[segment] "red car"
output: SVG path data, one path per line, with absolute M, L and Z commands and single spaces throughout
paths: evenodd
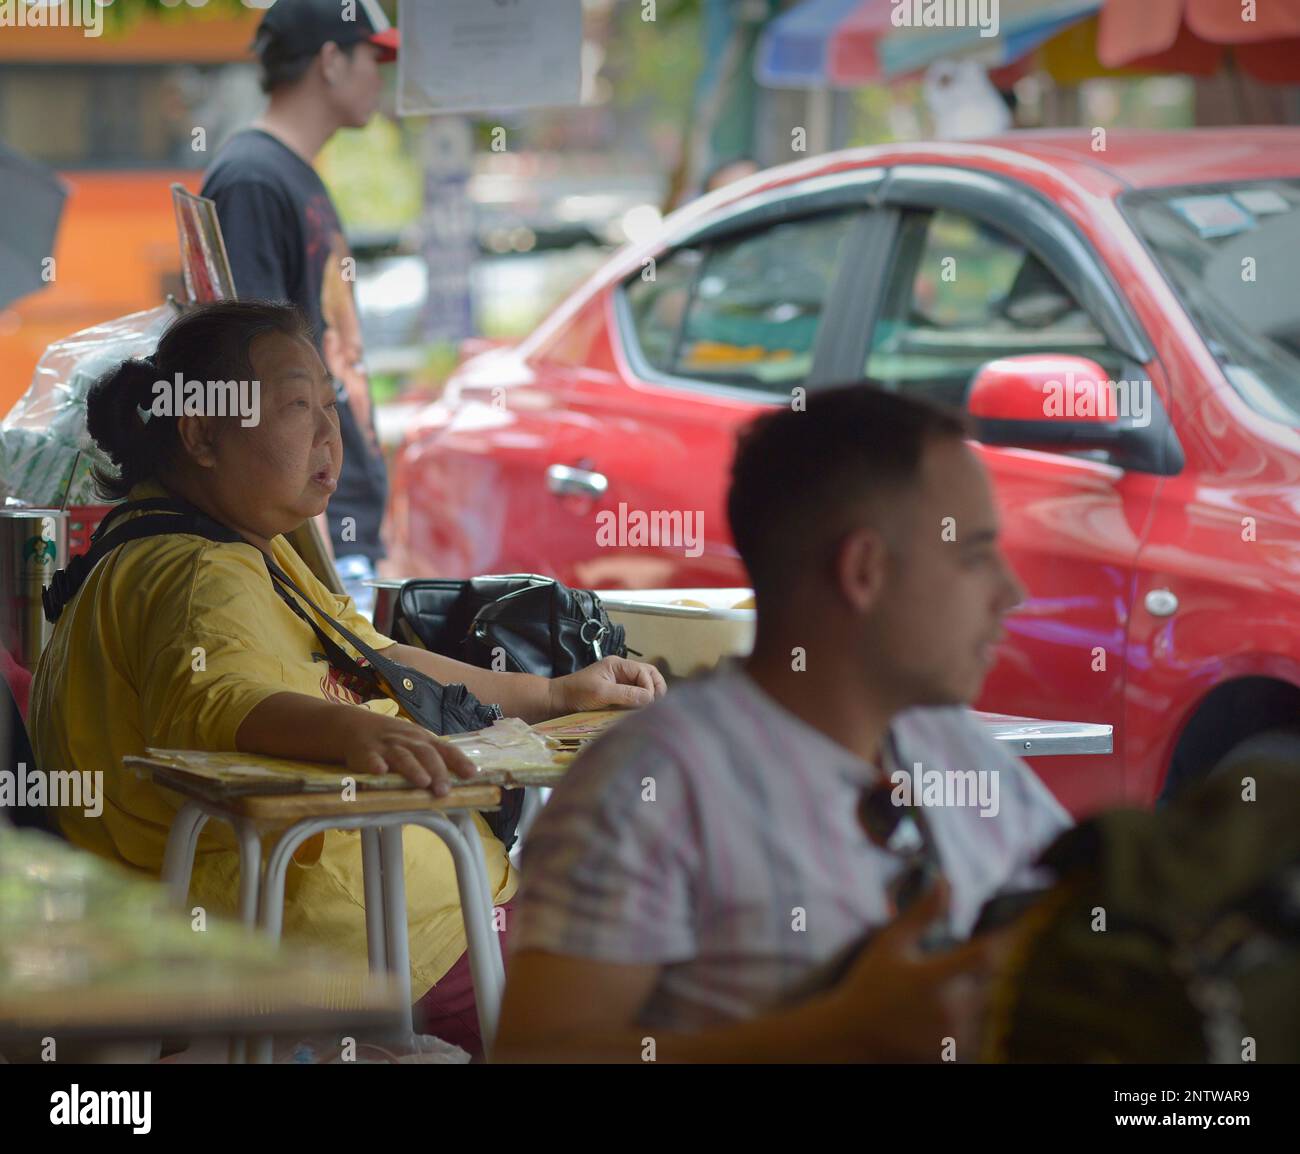
M 441 400 L 420 414 L 397 457 L 391 513 L 398 561 L 406 573 L 458 575 L 531 570 L 584 587 L 734 586 L 747 583 L 727 533 L 723 498 L 736 428 L 769 405 L 791 403 L 792 391 L 859 379 L 968 408 L 1001 502 L 1006 552 L 1028 589 L 978 706 L 992 711 L 1114 725 L 1114 755 L 1043 759 L 1036 768 L 1076 814 L 1121 800 L 1142 805 L 1261 746 L 1300 756 L 1300 129 L 1243 128 L 1169 133 L 1020 133 L 979 143 L 898 145 L 826 155 L 767 171 L 696 202 L 670 218 L 656 242 L 620 251 L 517 347 L 486 350 L 460 366 Z M 630 526 L 636 513 L 659 520 L 667 541 L 617 546 L 599 525 Z

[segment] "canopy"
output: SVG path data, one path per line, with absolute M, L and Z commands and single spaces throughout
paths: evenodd
M 937 59 L 969 56 L 988 67 L 996 67 L 1020 59 L 1064 30 L 1093 14 L 1101 7 L 1101 0 L 1001 0 L 987 8 L 998 13 L 995 36 L 990 36 L 987 29 L 974 24 L 947 27 L 917 26 L 891 27 L 880 48 L 880 59 L 886 74 L 892 76 L 922 69 Z M 986 6 L 965 1 L 952 5 L 955 13 L 978 13 Z M 913 9 L 928 10 L 928 0 L 923 1 Z
M 764 31 L 754 66 L 759 83 L 772 87 L 853 87 L 918 72 L 936 59 L 970 55 L 987 67 L 996 68 L 1021 58 L 1064 29 L 1099 10 L 1102 0 L 1003 0 L 997 5 L 948 0 L 923 0 L 914 4 L 885 0 L 807 0 L 773 20 Z M 968 18 L 983 11 L 998 14 L 995 36 L 986 35 L 993 27 L 936 27 L 923 24 L 927 10 L 942 15 L 947 8 Z M 894 22 L 921 20 L 920 26 L 900 26 Z
M 1300 81 L 1300 0 L 1272 0 L 1255 4 L 1251 19 L 1245 19 L 1243 5 L 1215 0 L 1144 0 L 1140 5 L 1122 0 L 1107 0 L 1099 17 L 1096 45 L 1097 58 L 1102 65 L 1111 68 L 1128 65 L 1152 70 L 1210 75 L 1218 70 L 1229 47 L 1237 65 L 1260 81 L 1272 83 L 1294 83 Z
M 849 88 L 917 74 L 939 58 L 969 58 L 991 70 L 1005 66 L 1038 51 L 1037 62 L 1064 84 L 1097 76 L 1160 73 L 1215 74 L 1228 54 L 1244 70 L 1262 82 L 1300 83 L 1300 0 L 1260 0 L 1249 19 L 1238 0 L 1001 0 L 997 5 L 976 0 L 806 0 L 773 20 L 763 33 L 755 63 L 757 81 L 770 87 Z M 996 35 L 988 35 L 994 24 L 981 28 L 977 19 L 997 13 Z

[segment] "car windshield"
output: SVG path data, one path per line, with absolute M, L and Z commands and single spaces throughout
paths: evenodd
M 1274 180 L 1210 185 L 1129 193 L 1120 199 L 1126 214 L 1157 260 L 1233 386 L 1251 406 L 1268 417 L 1292 425 L 1300 425 L 1300 180 Z

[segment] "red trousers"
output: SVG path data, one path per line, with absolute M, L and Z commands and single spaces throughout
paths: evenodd
M 459 1046 L 470 1053 L 472 1062 L 482 1062 L 484 1058 L 472 979 L 466 952 L 452 967 L 414 1006 L 414 1023 L 417 1032 L 437 1037 Z M 497 934 L 503 951 L 513 918 L 513 900 L 499 907 L 505 916 L 495 915 L 495 920 L 504 926 Z

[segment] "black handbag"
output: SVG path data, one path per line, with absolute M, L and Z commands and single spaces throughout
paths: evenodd
M 405 582 L 400 589 L 391 633 L 395 638 L 474 665 L 499 671 L 524 672 L 550 678 L 571 674 L 607 656 L 628 656 L 624 627 L 612 623 L 598 596 L 590 590 L 573 589 L 551 578 L 523 573 L 460 580 L 420 579 Z
M 315 632 L 327 659 L 348 685 L 364 698 L 384 695 L 397 702 L 411 720 L 437 734 L 451 734 L 484 728 L 503 716 L 499 706 L 484 704 L 461 683 L 445 685 L 419 671 L 381 655 L 309 599 L 277 564 L 263 555 L 273 587 L 287 606 Z M 99 561 L 116 547 L 129 541 L 168 533 L 187 533 L 224 543 L 246 543 L 240 534 L 202 513 L 195 507 L 177 498 L 155 498 L 118 505 L 100 523 L 88 551 L 73 558 L 66 570 L 57 571 L 42 595 L 46 619 L 53 623 Z M 522 801 L 522 790 L 504 792 L 501 809 L 484 817 L 508 850 L 513 843 Z M 315 611 L 360 657 L 354 657 L 322 628 L 297 599 Z M 109 530 L 108 524 L 125 512 L 154 510 Z

